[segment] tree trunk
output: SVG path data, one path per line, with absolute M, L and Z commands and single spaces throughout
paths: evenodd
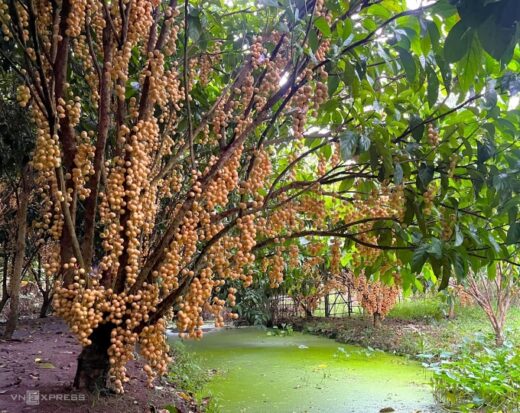
M 504 336 L 502 331 L 500 330 L 495 330 L 495 338 L 496 346 L 498 347 L 502 347 L 504 343 Z
M 380 328 L 382 325 L 382 319 L 380 314 L 378 313 L 374 313 L 373 316 L 373 324 L 375 328 Z
M 17 235 L 13 273 L 11 275 L 9 292 L 10 296 L 10 305 L 8 317 L 4 334 L 5 338 L 10 339 L 15 331 L 17 325 L 19 313 L 19 298 L 25 252 L 26 239 L 27 219 L 27 215 L 29 200 L 30 189 L 28 183 L 28 167 L 23 167 L 21 175 L 21 188 L 18 200 L 18 210 L 16 215 Z
M 305 318 L 312 318 L 312 310 L 308 308 L 309 307 L 303 304 L 302 305 L 303 310 L 304 308 Z
M 448 318 L 449 320 L 453 320 L 455 317 L 455 299 L 452 297 L 449 298 L 449 303 Z
M 89 337 L 92 343 L 88 346 L 84 347 L 78 358 L 78 363 L 74 383 L 75 389 L 84 388 L 93 393 L 100 394 L 107 394 L 111 391 L 107 387 L 108 372 L 110 367 L 108 349 L 111 344 L 110 340 L 112 331 L 116 326 L 111 323 L 99 325 Z
M 329 317 L 330 316 L 329 299 L 329 294 L 326 294 L 325 297 L 325 317 Z
M 3 269 L 2 290 L 2 297 L 0 301 L 0 311 L 1 313 L 3 309 L 7 302 L 9 298 L 8 289 L 7 289 L 8 267 L 8 263 L 9 259 L 8 255 L 5 251 L 3 257 Z
M 42 294 L 43 300 L 41 308 L 40 306 L 40 311 L 39 318 L 46 318 L 49 312 L 52 300 L 49 294 L 49 292 L 45 292 Z

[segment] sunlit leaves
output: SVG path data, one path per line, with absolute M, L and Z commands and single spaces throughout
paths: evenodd
M 328 23 L 326 19 L 322 16 L 321 16 L 315 20 L 314 24 L 322 34 L 326 37 L 330 37 L 332 33 Z

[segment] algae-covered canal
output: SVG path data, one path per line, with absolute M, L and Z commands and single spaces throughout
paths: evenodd
M 281 336 L 273 335 L 262 329 L 248 328 L 222 330 L 207 333 L 202 341 L 186 341 L 187 349 L 197 354 L 203 368 L 214 369 L 218 372 L 201 392 L 201 396 L 211 395 L 217 400 L 221 413 L 260 413 L 325 412 L 330 413 L 343 412 L 377 412 L 381 409 L 391 407 L 397 412 L 438 412 L 428 385 L 429 376 L 426 370 L 418 363 L 396 356 L 353 346 L 344 345 L 329 339 L 298 333 Z

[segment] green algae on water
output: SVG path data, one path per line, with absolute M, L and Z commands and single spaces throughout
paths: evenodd
M 186 341 L 187 348 L 198 355 L 204 368 L 217 370 L 216 374 L 199 394 L 200 398 L 210 395 L 215 398 L 222 413 L 270 413 L 315 412 L 340 413 L 377 412 L 381 409 L 391 407 L 397 412 L 437 412 L 429 386 L 429 374 L 419 363 L 371 349 L 341 344 L 329 339 L 298 333 L 283 336 L 269 335 L 265 330 L 254 328 L 240 328 L 223 330 L 207 333 L 200 342 Z

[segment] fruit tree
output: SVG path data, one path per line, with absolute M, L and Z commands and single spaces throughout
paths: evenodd
M 444 0 L 411 10 L 405 1 L 264 0 L 260 2 L 148 0 L 1 0 L 0 9 L 3 37 L 0 50 L 3 66 L 19 75 L 24 83 L 18 89 L 19 104 L 30 109 L 37 135 L 32 161 L 44 210 L 41 225 L 59 245 L 45 270 L 59 276 L 53 306 L 84 346 L 78 361 L 76 384 L 104 388 L 108 377 L 118 392 L 128 379 L 124 370 L 137 344 L 150 381 L 166 371 L 169 361 L 164 331 L 173 317 L 180 331 L 191 337 L 201 337 L 202 310 L 213 312 L 219 325 L 227 308 L 235 305 L 234 288 L 223 298 L 218 290 L 232 279 L 250 285 L 256 257 L 268 248 L 266 267 L 274 286 L 282 282 L 289 246 L 320 238 L 342 262 L 376 277 L 389 278 L 398 266 L 405 287 L 416 284 L 415 274 L 428 262 L 427 276 L 448 280 L 453 270 L 462 277 L 468 261 L 478 267 L 496 258 L 507 259 L 507 241 L 515 243 L 520 237 L 516 228 L 506 241 L 502 223 L 518 228 L 516 203 L 503 205 L 518 189 L 517 144 L 504 139 L 519 123 L 519 113 L 507 103 L 518 89 L 516 35 L 517 13 L 500 13 L 510 2 L 459 2 L 458 7 Z M 501 208 L 491 220 L 482 219 L 483 208 Z M 496 46 L 485 31 L 501 33 Z

